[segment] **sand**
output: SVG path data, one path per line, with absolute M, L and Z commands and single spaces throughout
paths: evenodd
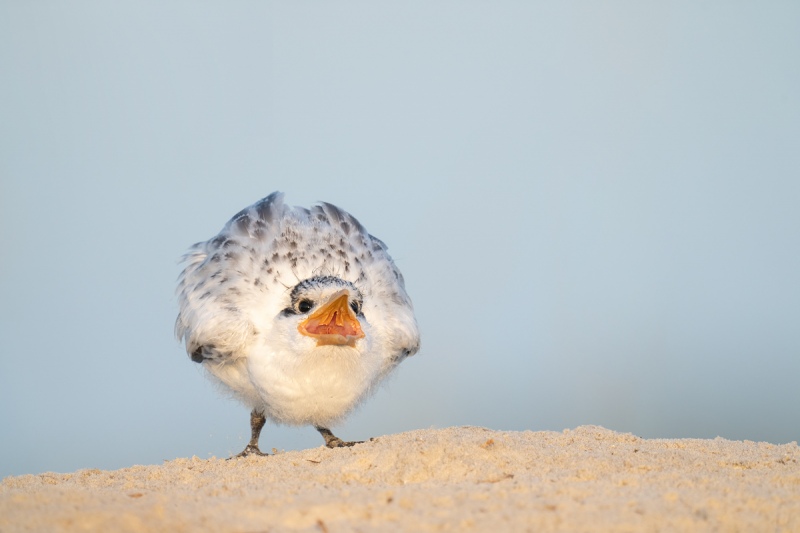
M 560 432 L 505 432 L 473 427 L 422 430 L 385 436 L 354 447 L 331 450 L 323 447 L 234 460 L 183 458 L 152 466 L 135 466 L 114 471 L 82 470 L 69 474 L 48 473 L 5 478 L 0 484 L 0 531 L 209 531 L 232 532 L 303 531 L 567 531 L 571 532 L 632 531 L 800 531 L 800 449 L 796 443 L 777 445 L 744 441 L 686 439 L 672 440 L 644 439 L 590 425 Z

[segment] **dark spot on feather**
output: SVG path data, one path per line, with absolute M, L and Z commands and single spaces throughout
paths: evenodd
M 345 221 L 342 221 L 340 225 L 344 233 L 349 235 L 351 228 L 349 223 Z
M 190 356 L 192 361 L 196 363 L 201 363 L 206 359 L 203 354 L 202 351 L 202 347 L 201 347 L 192 352 L 191 356 Z
M 207 345 L 202 345 L 197 347 L 190 355 L 191 360 L 197 363 L 201 363 L 205 360 L 214 358 L 216 347 L 212 344 Z
M 215 253 L 211 256 L 210 261 L 211 262 L 219 262 L 220 260 L 221 259 L 219 254 L 217 253 Z
M 391 296 L 392 300 L 399 305 L 403 305 L 406 304 L 406 300 L 402 297 L 400 293 L 396 292 L 393 292 Z
M 253 285 L 257 287 L 261 285 L 261 280 L 259 278 L 255 278 L 253 282 Z
M 257 203 L 255 207 L 258 214 L 261 219 L 268 223 L 272 222 L 275 213 L 272 208 L 272 204 L 279 193 L 274 192 L 263 199 Z
M 293 240 L 289 243 L 290 247 L 290 248 L 295 249 L 297 248 L 297 242 Z
M 228 280 L 230 278 L 226 277 L 223 277 L 219 282 L 220 286 L 221 285 L 225 284 Z
M 228 260 L 238 260 L 239 256 L 237 253 L 233 252 L 227 252 L 224 254 L 224 258 Z
M 236 218 L 236 225 L 240 232 L 244 233 L 248 233 L 248 228 L 251 221 L 249 216 L 246 212 Z
M 198 298 L 201 299 L 205 299 L 211 296 L 211 292 L 208 292 L 208 291 L 204 293 Z
M 247 216 L 247 214 L 248 208 L 245 208 L 235 214 L 232 218 L 232 220 L 235 220 L 243 216 Z
M 272 261 L 276 261 L 279 260 L 280 256 L 276 251 L 272 256 L 271 259 Z

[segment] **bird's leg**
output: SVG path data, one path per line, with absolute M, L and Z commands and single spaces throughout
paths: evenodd
M 330 430 L 330 429 L 319 426 L 315 426 L 325 440 L 326 446 L 329 448 L 348 447 L 357 444 L 363 443 L 363 441 L 359 441 L 347 442 L 342 440 L 334 435 Z
M 248 444 L 243 451 L 234 457 L 245 457 L 249 455 L 255 455 L 264 456 L 269 454 L 261 452 L 258 446 L 259 437 L 262 429 L 265 424 L 266 420 L 263 412 L 253 409 L 250 416 L 251 430 L 251 438 Z

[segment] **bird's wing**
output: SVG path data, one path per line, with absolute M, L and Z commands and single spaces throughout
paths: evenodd
M 184 268 L 180 276 L 177 291 L 180 309 L 175 326 L 176 337 L 185 342 L 187 352 L 195 362 L 211 361 L 221 363 L 244 356 L 255 334 L 255 330 L 245 310 L 259 293 L 267 290 L 267 284 L 258 276 L 264 265 L 257 264 L 267 256 L 263 247 L 271 246 L 285 209 L 282 200 L 282 193 L 276 192 L 236 214 L 212 240 L 195 244 L 183 258 Z

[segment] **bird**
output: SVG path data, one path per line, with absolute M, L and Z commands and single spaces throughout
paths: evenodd
M 179 307 L 174 331 L 192 361 L 201 366 L 237 399 L 250 408 L 251 439 L 242 452 L 233 457 L 268 455 L 259 449 L 260 434 L 267 420 L 277 424 L 315 427 L 330 449 L 361 444 L 336 438 L 330 429 L 376 390 L 377 386 L 405 359 L 419 351 L 420 332 L 403 276 L 381 240 L 371 235 L 354 216 L 330 203 L 321 202 L 308 208 L 285 205 L 282 192 L 275 192 L 235 214 L 214 238 L 194 244 L 183 257 L 176 291 Z

